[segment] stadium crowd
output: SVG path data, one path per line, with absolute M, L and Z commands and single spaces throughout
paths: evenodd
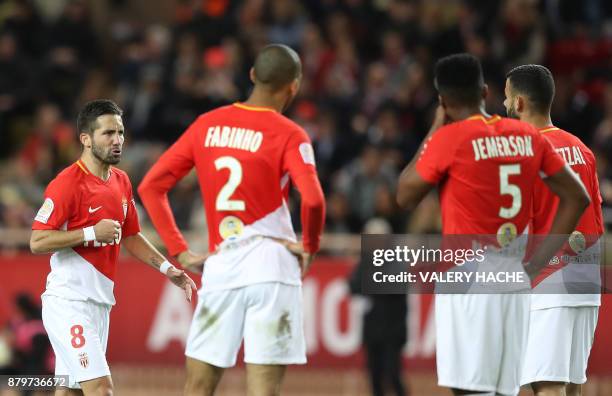
M 126 12 L 130 0 L 107 0 L 110 17 L 100 29 L 93 26 L 91 4 L 83 0 L 65 0 L 63 10 L 50 7 L 51 2 L 29 0 L 0 0 L 0 228 L 29 228 L 42 199 L 44 187 L 58 171 L 78 158 L 79 148 L 74 122 L 77 108 L 90 99 L 105 97 L 115 99 L 125 110 L 127 145 L 121 165 L 136 186 L 164 149 L 176 139 L 199 114 L 217 106 L 245 99 L 251 86 L 247 75 L 257 49 L 270 42 L 283 43 L 297 49 L 304 65 L 301 93 L 286 114 L 305 128 L 314 142 L 319 173 L 328 201 L 327 233 L 358 233 L 375 217 L 379 231 L 434 231 L 438 229 L 437 200 L 430 197 L 411 215 L 398 210 L 394 197 L 398 173 L 414 154 L 426 133 L 438 98 L 432 83 L 432 64 L 441 56 L 466 50 L 481 58 L 489 90 L 488 111 L 503 114 L 505 72 L 516 65 L 534 63 L 547 65 L 555 75 L 557 88 L 553 111 L 554 124 L 577 135 L 597 154 L 601 189 L 610 225 L 612 205 L 612 2 L 593 0 L 439 0 L 435 1 L 401 0 L 374 1 L 362 0 L 194 0 L 178 1 L 166 24 L 143 24 L 136 15 Z M 180 228 L 204 230 L 196 177 L 186 178 L 170 198 Z

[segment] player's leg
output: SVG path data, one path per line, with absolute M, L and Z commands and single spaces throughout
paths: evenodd
M 85 396 L 113 396 L 113 385 L 112 380 L 110 376 L 105 376 L 99 378 L 83 381 L 79 383 L 83 392 Z
M 566 385 L 565 392 L 566 396 L 581 396 L 582 394 L 582 384 L 578 384 L 570 383 Z
M 83 396 L 83 394 L 82 390 L 78 389 L 72 389 L 65 387 L 57 387 L 54 393 L 54 396 Z
M 56 376 L 67 376 L 67 388 L 74 389 L 82 388 L 79 383 L 94 380 L 87 388 L 84 395 L 99 394 L 107 395 L 112 394 L 112 382 L 110 378 L 110 372 L 106 359 L 100 329 L 108 324 L 109 307 L 87 302 L 66 300 L 62 298 L 51 296 L 44 296 L 42 313 L 43 323 L 56 356 Z M 60 388 L 60 393 L 67 393 Z
M 599 307 L 591 306 L 582 307 L 566 308 L 574 313 L 574 324 L 572 337 L 571 357 L 569 382 L 566 386 L 566 394 L 573 396 L 581 396 L 582 385 L 587 381 L 586 373 L 588 360 L 593 343 L 595 331 L 598 319 L 598 315 Z
M 214 366 L 205 362 L 199 361 L 199 360 L 187 357 L 186 364 L 187 377 L 184 392 L 185 396 L 212 396 L 223 374 L 224 368 Z
M 384 396 L 384 379 L 385 375 L 384 358 L 384 345 L 379 341 L 373 341 L 365 344 L 365 349 L 367 357 L 367 366 L 370 379 L 371 390 L 373 396 Z
M 566 384 L 562 382 L 557 382 L 543 381 L 541 382 L 536 382 L 531 384 L 532 389 L 534 393 L 534 396 L 566 396 L 565 388 Z
M 187 375 L 185 389 L 185 395 L 212 395 L 222 376 L 224 368 L 231 367 L 235 365 L 237 355 L 242 339 L 245 310 L 243 295 L 243 288 L 205 292 L 199 291 L 198 296 L 198 302 L 191 324 L 186 347 L 186 367 Z
M 502 340 L 504 336 L 503 323 L 502 296 L 498 295 L 472 294 L 436 294 L 435 299 L 436 353 L 437 374 L 439 386 L 450 388 L 454 394 L 461 395 L 496 392 L 500 373 L 503 350 Z
M 301 286 L 294 286 L 273 282 L 250 285 L 244 288 L 247 307 L 244 324 L 244 345 L 245 355 L 244 360 L 247 364 L 248 390 L 248 395 L 275 395 L 280 389 L 285 370 L 285 366 L 289 364 L 304 364 L 306 360 L 306 350 L 303 327 Z
M 281 386 L 286 370 L 286 365 L 264 365 L 247 363 L 247 396 L 276 396 L 280 395 Z

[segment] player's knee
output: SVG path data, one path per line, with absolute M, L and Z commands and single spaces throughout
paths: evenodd
M 565 387 L 566 383 L 560 382 L 554 382 L 544 381 L 542 382 L 536 382 L 531 384 L 533 391 L 535 396 L 566 396 Z
M 582 394 L 581 390 L 582 386 L 579 384 L 568 383 L 566 387 L 566 396 L 581 396 Z

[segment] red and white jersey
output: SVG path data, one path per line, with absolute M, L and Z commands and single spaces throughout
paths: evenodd
M 113 243 L 86 242 L 81 246 L 63 249 L 54 253 L 51 257 L 51 271 L 47 280 L 45 295 L 52 295 L 72 300 L 90 300 L 102 304 L 114 305 L 115 301 L 113 293 L 114 281 L 120 249 L 121 238 L 137 234 L 140 229 L 130 181 L 126 173 L 116 168 L 111 167 L 109 180 L 104 181 L 90 172 L 80 160 L 59 173 L 57 177 L 51 181 L 46 190 L 44 202 L 37 214 L 32 226 L 32 230 L 61 230 L 70 231 L 96 225 L 101 219 L 111 219 L 121 223 L 121 233 Z
M 538 131 L 554 146 L 555 150 L 580 178 L 590 196 L 591 202 L 580 219 L 575 231 L 570 237 L 570 243 L 566 244 L 556 257 L 576 257 L 575 248 L 582 252 L 581 257 L 585 258 L 591 254 L 595 259 L 591 262 L 582 262 L 578 265 L 569 265 L 561 259 L 550 263 L 535 280 L 536 288 L 532 301 L 533 309 L 540 309 L 559 306 L 589 306 L 600 305 L 600 294 L 537 294 L 538 288 L 542 289 L 546 288 L 547 284 L 569 282 L 590 282 L 599 285 L 600 265 L 598 258 L 601 253 L 600 238 L 604 231 L 604 226 L 601 207 L 602 201 L 597 174 L 595 157 L 591 150 L 578 138 L 572 134 L 556 127 L 552 126 Z M 541 180 L 537 180 L 534 187 L 533 213 L 532 224 L 534 235 L 546 235 L 550 230 L 560 201 Z
M 464 120 L 445 125 L 434 133 L 424 147 L 416 166 L 417 171 L 425 181 L 434 184 L 440 183 L 440 197 L 442 216 L 443 234 L 476 235 L 519 235 L 524 233 L 530 221 L 534 180 L 556 173 L 564 166 L 564 162 L 554 151 L 550 143 L 543 138 L 533 126 L 517 120 L 493 116 L 487 119 L 481 115 L 475 115 Z
M 255 236 L 264 236 L 296 241 L 296 236 L 293 229 L 287 202 L 290 180 L 297 186 L 302 196 L 302 215 L 304 248 L 311 252 L 317 252 L 324 221 L 324 199 L 316 173 L 314 154 L 309 137 L 301 127 L 272 109 L 235 103 L 201 115 L 161 157 L 148 173 L 139 187 L 139 194 L 151 218 L 172 256 L 188 249 L 187 245 L 173 219 L 165 194 L 195 166 L 205 208 L 209 233 L 209 250 L 213 251 L 248 240 Z M 208 260 L 203 278 L 209 286 L 227 287 L 265 281 L 281 281 L 299 285 L 299 269 L 294 263 L 294 259 L 280 251 L 272 253 L 257 249 L 256 259 L 246 256 L 242 259 L 233 258 L 232 262 L 213 264 L 220 259 L 218 254 Z M 304 209 L 314 202 L 317 210 Z M 218 276 L 212 275 L 213 267 L 218 269 Z M 236 260 L 245 262 L 243 266 L 236 266 Z M 290 276 L 284 267 L 291 267 Z

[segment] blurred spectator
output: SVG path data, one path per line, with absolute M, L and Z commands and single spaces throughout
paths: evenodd
M 114 98 L 124 107 L 130 160 L 121 166 L 132 167 L 135 183 L 159 154 L 157 143 L 166 146 L 174 142 L 198 115 L 212 108 L 246 98 L 251 85 L 247 76 L 257 50 L 272 41 L 296 47 L 303 61 L 303 88 L 288 114 L 302 125 L 312 138 L 322 185 L 335 210 L 329 215 L 328 231 L 358 230 L 369 217 L 376 215 L 387 220 L 393 230 L 436 228 L 427 217 L 436 214 L 435 207 L 424 205 L 408 217 L 399 216 L 393 202 L 397 171 L 412 158 L 428 128 L 437 99 L 431 76 L 435 60 L 452 52 L 467 51 L 481 58 L 488 88 L 487 109 L 503 114 L 503 83 L 506 70 L 519 63 L 545 63 L 556 76 L 557 93 L 552 113 L 555 124 L 572 132 L 592 146 L 597 155 L 604 206 L 612 207 L 611 79 L 612 73 L 612 5 L 600 0 L 496 0 L 449 0 L 445 1 L 401 0 L 376 1 L 358 0 L 177 0 L 175 11 L 151 25 L 138 12 L 138 7 L 155 7 L 155 2 L 95 2 L 95 10 L 105 11 L 93 16 L 94 4 L 83 0 L 42 1 L 36 0 L 0 0 L 0 162 L 0 227 L 28 225 L 28 217 L 40 206 L 41 190 L 52 174 L 76 158 L 74 131 L 66 122 L 81 102 L 102 96 Z M 192 196 L 188 188 L 170 197 L 173 207 L 184 209 L 183 222 L 188 222 Z

